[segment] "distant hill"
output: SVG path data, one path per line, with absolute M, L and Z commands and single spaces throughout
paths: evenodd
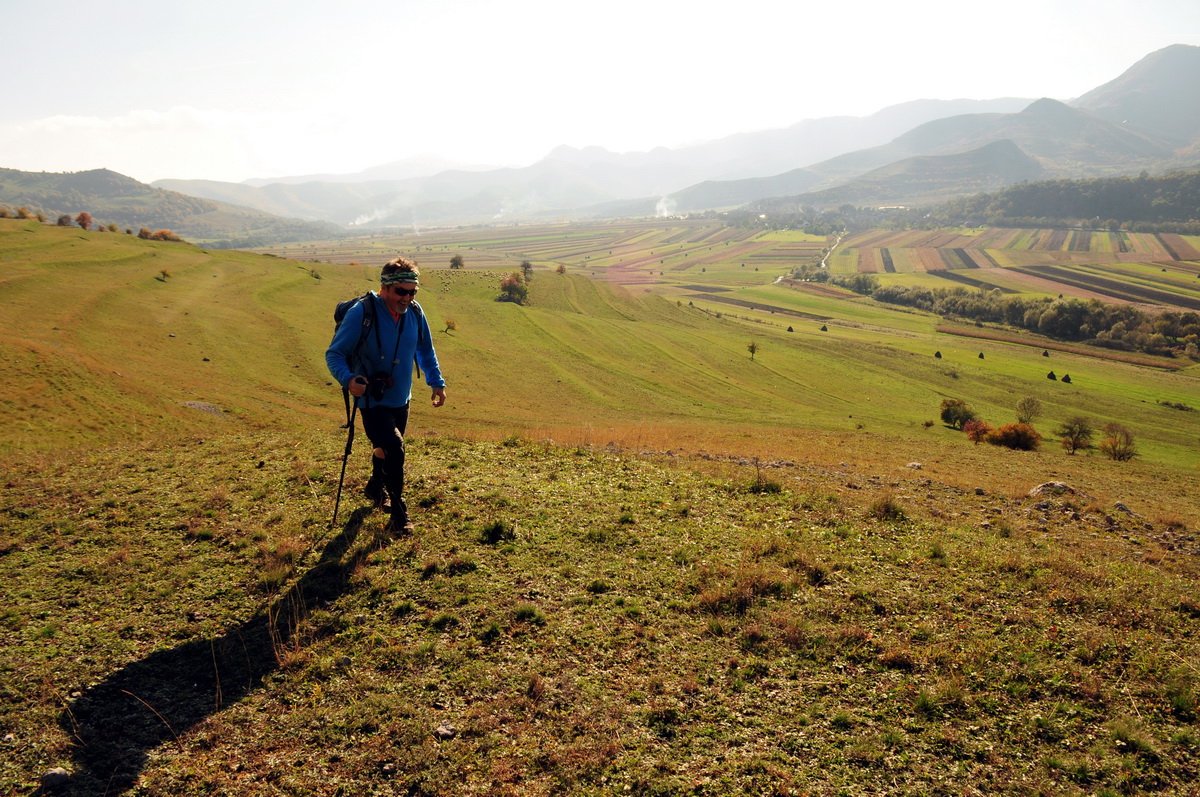
M 936 120 L 917 127 L 883 146 L 844 155 L 785 175 L 706 186 L 706 196 L 718 206 L 755 195 L 760 198 L 783 196 L 777 188 L 793 181 L 810 186 L 800 201 L 817 207 L 845 204 L 914 204 L 998 188 L 1009 183 L 1044 176 L 1074 177 L 1132 173 L 1179 164 L 1169 143 L 1106 121 L 1052 99 L 1040 99 L 1016 114 L 974 114 Z M 679 194 L 687 197 L 697 186 Z
M 290 177 L 268 184 L 239 184 L 189 180 L 161 180 L 154 185 L 197 196 L 240 204 L 272 213 L 359 226 L 404 226 L 478 222 L 561 215 L 593 215 L 598 207 L 625 208 L 629 200 L 653 209 L 658 199 L 687 186 L 708 180 L 771 175 L 855 149 L 882 144 L 918 124 L 942 117 L 976 111 L 1012 111 L 1028 105 L 1029 100 L 1004 98 L 993 100 L 920 100 L 886 108 L 868 117 L 835 117 L 804 121 L 786 128 L 739 134 L 677 149 L 661 147 L 645 152 L 616 153 L 597 147 L 558 147 L 540 161 L 527 167 L 472 171 L 456 169 L 400 180 L 363 180 L 358 176 L 330 177 L 305 183 Z M 808 186 L 791 181 L 777 188 L 787 191 L 805 190 Z M 762 196 L 754 190 L 734 204 Z
M 1117 78 L 1077 98 L 1073 105 L 1107 121 L 1157 137 L 1179 147 L 1197 144 L 1200 140 L 1200 46 L 1173 45 L 1148 55 Z
M 168 229 L 189 240 L 214 245 L 247 246 L 270 242 L 309 240 L 340 235 L 342 230 L 333 224 L 282 218 L 260 211 L 153 187 L 107 169 L 100 169 L 74 173 L 26 172 L 0 168 L 0 204 L 14 209 L 23 206 L 43 213 L 50 221 L 64 214 L 74 217 L 83 210 L 89 212 L 99 224 L 114 224 L 123 229 Z
M 1159 176 L 1141 175 L 1134 177 L 1044 181 L 1012 186 L 997 192 L 977 195 L 946 203 L 926 210 L 929 222 L 936 224 L 1033 224 L 1038 226 L 1071 225 L 1106 226 L 1134 229 L 1143 224 L 1158 230 L 1169 230 L 1194 234 L 1200 233 L 1200 170 Z
M 897 161 L 874 170 L 841 186 L 802 195 L 802 203 L 820 207 L 831 207 L 849 203 L 880 205 L 899 202 L 924 204 L 967 193 L 993 191 L 1014 183 L 1036 179 L 1043 174 L 1042 166 L 1008 139 L 987 144 L 967 152 L 949 155 L 917 156 Z M 771 203 L 767 200 L 755 206 L 766 211 Z
M 1200 165 L 1200 47 L 1176 45 L 1148 55 L 1115 80 L 1080 97 L 1072 105 L 1044 97 L 1015 113 L 972 113 L 936 119 L 914 127 L 885 144 L 849 152 L 819 163 L 769 177 L 731 181 L 708 181 L 677 192 L 669 199 L 685 209 L 721 208 L 780 196 L 782 205 L 917 204 L 932 198 L 971 194 L 988 181 L 984 173 L 965 167 L 970 158 L 953 166 L 927 158 L 970 153 L 1006 140 L 1039 165 L 1041 176 L 1077 179 L 1185 169 Z M 958 186 L 949 178 L 956 170 L 964 178 Z M 932 195 L 926 190 L 940 182 Z

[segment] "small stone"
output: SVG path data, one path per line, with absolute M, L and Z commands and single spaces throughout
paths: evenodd
M 457 731 L 452 724 L 442 724 L 437 727 L 434 733 L 435 737 L 440 740 L 449 740 L 455 738 L 457 734 Z
M 922 463 L 914 461 L 907 464 L 907 468 L 915 470 L 921 470 L 923 466 Z
M 986 495 L 986 490 L 981 487 L 976 487 L 974 490 L 974 494 L 977 496 L 982 496 Z
M 48 791 L 61 789 L 68 785 L 70 781 L 70 773 L 65 769 L 61 767 L 55 767 L 42 775 L 41 780 L 42 788 Z
M 1075 490 L 1064 482 L 1056 481 L 1052 481 L 1041 484 L 1030 490 L 1029 495 L 1034 496 L 1074 494 Z

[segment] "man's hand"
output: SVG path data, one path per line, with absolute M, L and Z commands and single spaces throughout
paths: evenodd
M 444 405 L 446 398 L 445 388 L 433 388 L 432 393 L 432 406 L 436 408 Z
M 361 397 L 366 391 L 369 383 L 365 377 L 359 375 L 352 378 L 347 386 L 348 392 L 355 397 Z

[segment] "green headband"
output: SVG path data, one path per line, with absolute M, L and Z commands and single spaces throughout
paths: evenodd
M 382 285 L 390 285 L 398 283 L 408 283 L 419 284 L 418 274 L 412 271 L 406 270 L 402 270 L 389 273 L 382 274 L 380 280 Z

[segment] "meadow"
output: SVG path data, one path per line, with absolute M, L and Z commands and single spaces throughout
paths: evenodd
M 681 221 L 436 231 L 243 254 L 0 219 L 0 348 L 10 376 L 0 394 L 0 455 L 6 478 L 0 548 L 0 692 L 4 697 L 0 793 L 33 793 L 45 773 L 63 767 L 62 793 L 209 794 L 1188 794 L 1199 773 L 1197 652 L 1197 366 L 1171 362 L 1130 363 L 1026 340 L 987 340 L 946 332 L 942 319 L 885 307 L 840 291 L 777 281 L 824 255 L 825 240 Z M 350 462 L 339 523 L 329 524 L 345 440 L 341 400 L 322 361 L 336 301 L 377 286 L 378 264 L 399 251 L 415 255 L 424 269 L 421 296 L 449 384 L 449 405 L 434 411 L 418 388 L 409 443 L 414 536 L 390 540 L 360 494 L 366 466 L 361 440 Z M 1008 422 L 1023 397 L 1041 401 L 1042 449 L 1022 452 L 972 443 L 937 420 L 943 398 L 963 398 L 992 422 Z M 1130 426 L 1140 455 L 1128 463 L 1060 449 L 1049 430 L 1077 413 Z M 501 276 L 532 262 L 529 306 L 495 302 Z

